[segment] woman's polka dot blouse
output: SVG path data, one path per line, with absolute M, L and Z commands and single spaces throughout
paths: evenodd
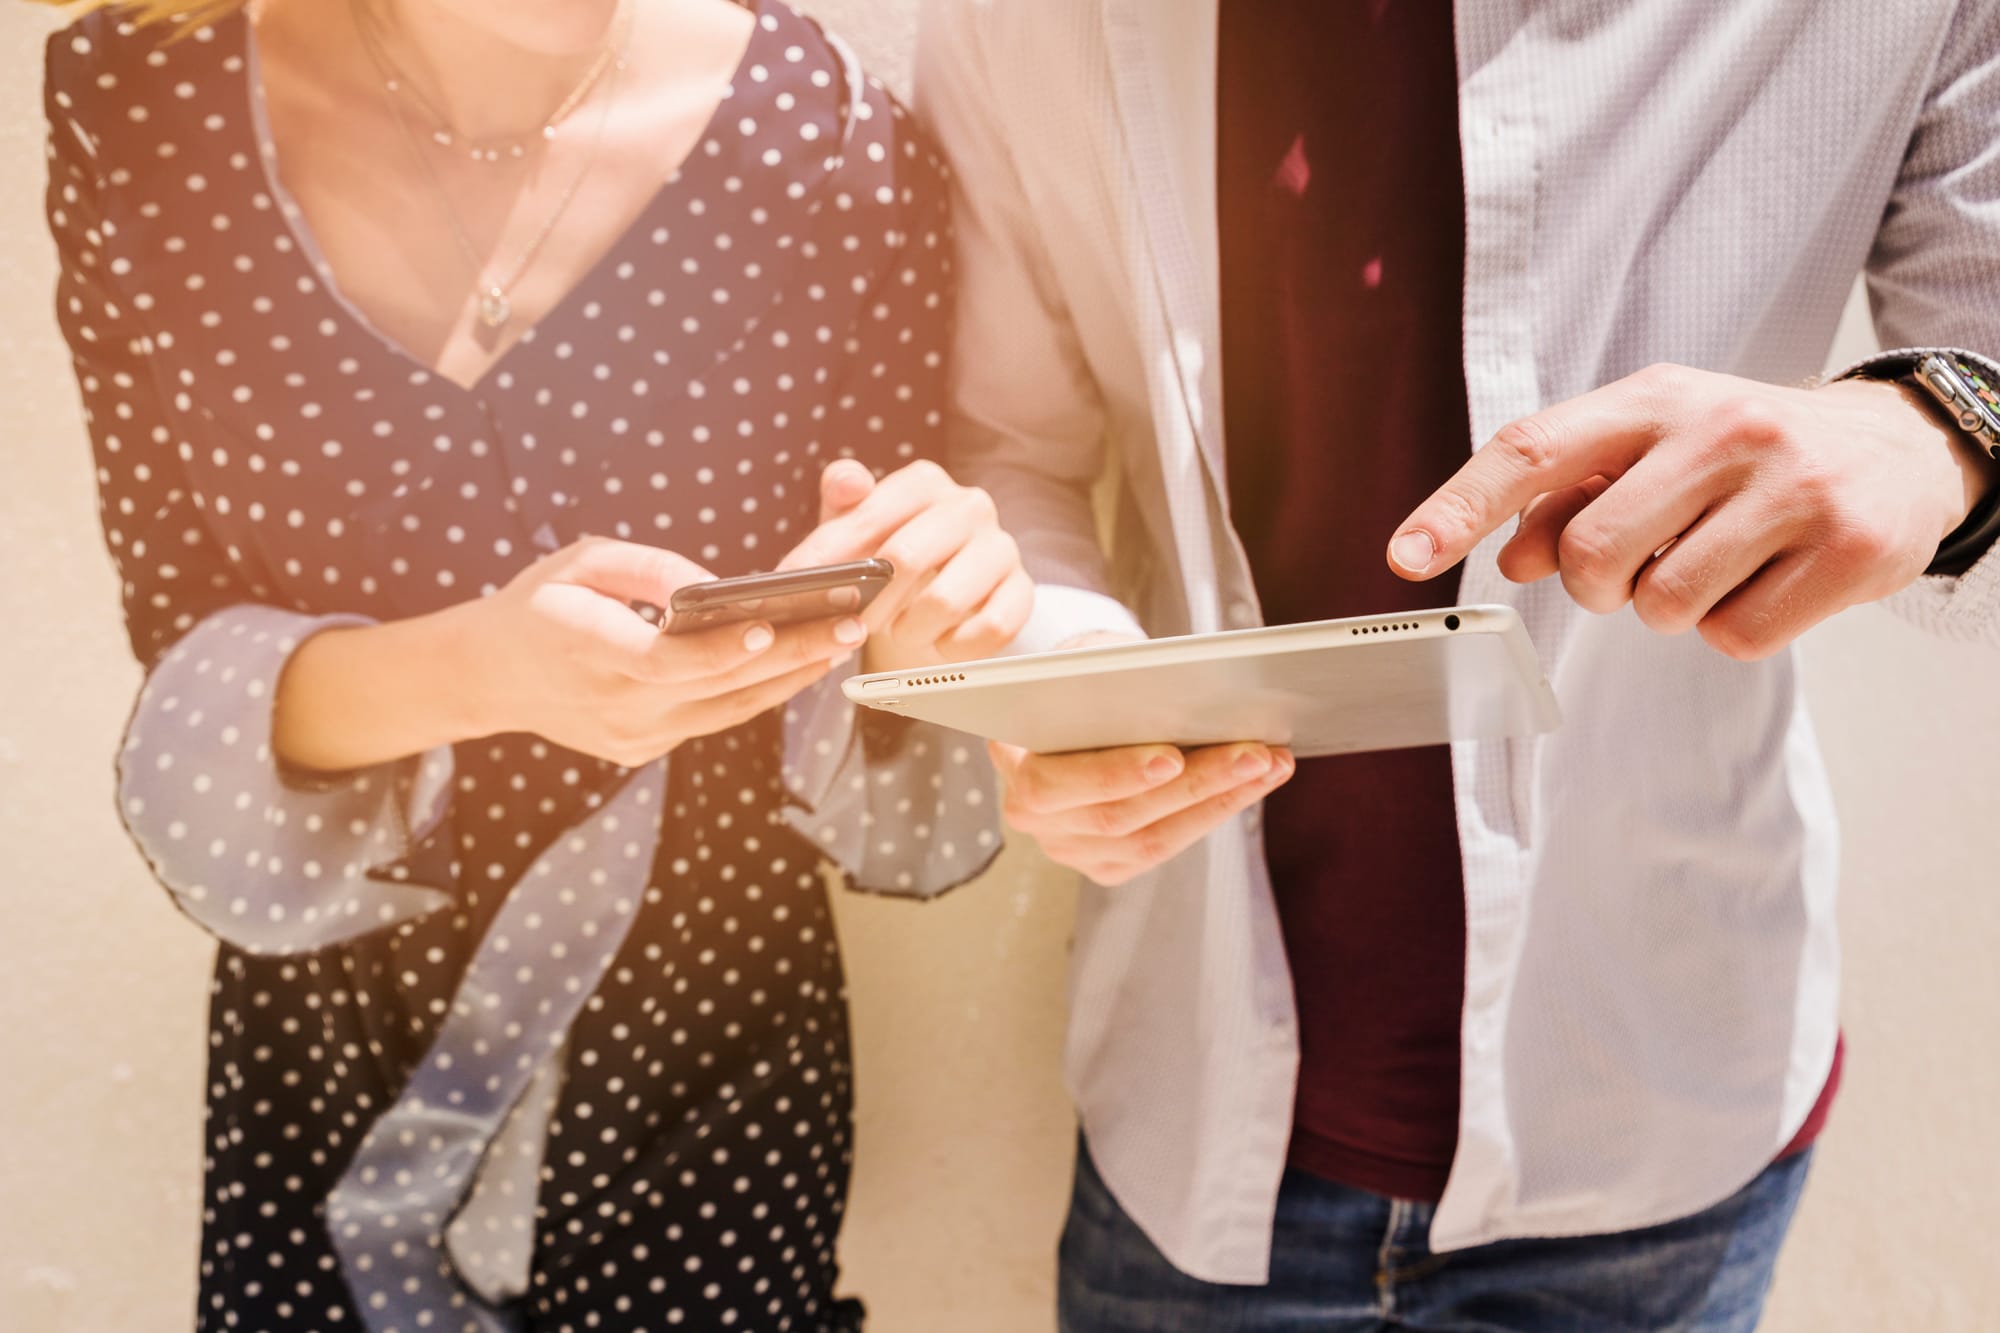
M 148 673 L 120 757 L 119 805 L 129 830 L 179 907 L 221 940 L 212 993 L 199 1328 L 244 1330 L 815 1329 L 850 1327 L 859 1316 L 834 1296 L 834 1250 L 850 1159 L 850 1072 L 842 974 L 821 870 L 833 862 L 867 887 L 926 895 L 973 876 L 997 850 L 988 772 L 957 740 L 925 728 L 865 736 L 831 681 L 758 720 L 628 771 L 520 734 L 461 745 L 368 771 L 308 780 L 274 764 L 268 716 L 277 675 L 300 640 L 329 626 L 407 617 L 494 590 L 540 553 L 592 533 L 671 546 L 725 574 L 765 567 L 814 521 L 817 471 L 838 454 L 887 470 L 939 449 L 949 266 L 943 166 L 901 109 L 817 26 L 769 0 L 728 95 L 688 160 L 580 284 L 469 390 L 432 375 L 347 306 L 282 185 L 262 117 L 254 42 L 240 16 L 174 41 L 97 12 L 54 37 L 48 50 L 49 221 L 62 257 L 57 310 L 77 367 L 132 647 Z

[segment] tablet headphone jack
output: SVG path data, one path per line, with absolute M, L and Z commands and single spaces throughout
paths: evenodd
M 1456 631 L 1460 626 L 1460 618 L 1454 614 L 1448 614 L 1444 619 L 1445 628 L 1449 631 Z

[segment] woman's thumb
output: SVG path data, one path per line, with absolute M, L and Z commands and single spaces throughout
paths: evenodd
M 821 504 L 819 522 L 823 524 L 848 512 L 863 502 L 875 488 L 874 476 L 865 465 L 854 459 L 838 459 L 828 465 L 822 473 L 820 485 Z

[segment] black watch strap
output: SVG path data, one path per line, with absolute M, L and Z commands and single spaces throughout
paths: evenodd
M 1973 438 L 1992 457 L 2000 460 L 2000 365 L 1972 353 L 1950 348 L 1901 348 L 1871 357 L 1838 374 L 1834 379 L 1863 378 L 1906 382 L 1917 388 L 1950 424 Z M 2000 484 L 1994 485 L 1957 528 L 1945 536 L 1925 574 L 1953 576 L 1966 572 L 2000 540 Z
M 1948 534 L 1932 562 L 1926 569 L 1927 574 L 1956 576 L 1966 572 L 2000 540 L 2000 485 L 1995 485 L 1975 507 L 1961 525 Z

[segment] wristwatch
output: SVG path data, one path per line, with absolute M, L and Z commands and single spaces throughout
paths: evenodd
M 1834 379 L 1863 378 L 1912 384 L 1957 429 L 1972 437 L 1993 459 L 2000 460 L 2000 375 L 1994 366 L 1965 352 L 1944 348 L 1904 348 L 1874 356 L 1841 373 Z M 1946 535 L 1925 574 L 1956 575 L 1964 573 L 2000 539 L 2000 484 L 1994 485 L 1959 526 Z

